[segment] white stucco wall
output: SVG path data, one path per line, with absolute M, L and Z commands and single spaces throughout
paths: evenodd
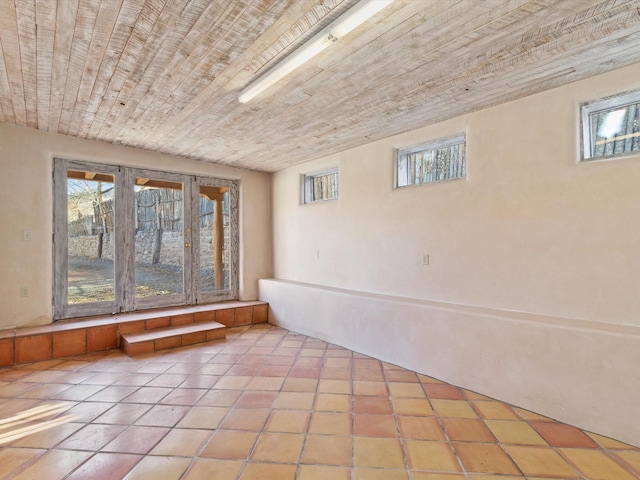
M 52 310 L 52 161 L 53 157 L 139 167 L 157 170 L 240 180 L 240 274 L 239 295 L 242 300 L 255 300 L 258 295 L 258 279 L 270 275 L 271 235 L 270 217 L 269 176 L 261 173 L 227 167 L 98 142 L 51 134 L 25 128 L 0 125 L 0 163 L 2 170 L 0 177 L 0 307 L 0 330 L 19 326 L 51 323 Z M 20 297 L 21 286 L 28 287 L 29 297 Z M 23 240 L 23 231 L 31 232 L 32 240 Z
M 640 416 L 640 378 L 632 352 L 640 350 L 640 156 L 614 161 L 580 163 L 579 103 L 640 88 L 640 63 L 630 67 L 400 135 L 281 171 L 273 176 L 274 277 L 281 280 L 261 283 L 261 299 L 271 302 L 274 321 L 292 329 L 320 337 L 554 417 L 640 445 L 640 425 L 624 425 L 626 419 Z M 394 150 L 462 132 L 467 134 L 467 179 L 393 190 Z M 300 206 L 300 175 L 339 166 L 341 195 L 337 201 Z M 431 307 L 396 309 L 400 296 Z M 326 292 L 336 288 L 353 301 L 338 301 Z M 422 266 L 422 254 L 429 254 L 429 266 Z M 390 296 L 380 308 L 374 308 L 382 296 Z M 504 374 L 502 382 L 488 377 Z

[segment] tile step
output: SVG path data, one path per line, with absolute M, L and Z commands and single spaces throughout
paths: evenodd
M 155 329 L 137 333 L 126 333 L 121 335 L 121 346 L 123 350 L 127 355 L 132 356 L 183 346 L 196 344 L 218 339 L 222 339 L 226 337 L 226 326 L 216 321 L 204 321 L 198 323 Z

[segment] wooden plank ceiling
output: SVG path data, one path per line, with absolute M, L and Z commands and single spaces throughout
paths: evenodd
M 243 88 L 352 5 L 351 0 L 13 0 L 0 0 L 0 122 L 262 171 L 275 171 L 295 164 L 614 69 L 640 61 L 640 0 L 398 0 L 372 19 L 256 99 L 241 105 L 236 97 Z

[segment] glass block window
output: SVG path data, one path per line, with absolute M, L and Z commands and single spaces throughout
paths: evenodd
M 312 203 L 320 201 L 332 200 L 338 198 L 338 169 L 337 168 L 315 174 L 307 175 L 303 175 L 303 203 Z
M 465 178 L 466 174 L 466 136 L 462 134 L 456 136 L 427 143 L 416 146 L 398 150 L 396 174 L 396 186 L 400 187 L 432 183 Z
M 588 160 L 621 157 L 637 154 L 640 150 L 640 91 L 615 96 L 603 100 L 585 104 L 581 106 L 583 145 L 582 160 Z

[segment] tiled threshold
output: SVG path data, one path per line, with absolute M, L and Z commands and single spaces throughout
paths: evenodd
M 189 307 L 169 308 L 108 316 L 91 317 L 59 321 L 46 326 L 29 327 L 0 331 L 0 366 L 10 366 L 119 348 L 122 335 L 188 325 L 203 322 L 217 322 L 227 327 L 242 326 L 268 322 L 268 303 L 252 300 L 251 302 L 227 302 Z

